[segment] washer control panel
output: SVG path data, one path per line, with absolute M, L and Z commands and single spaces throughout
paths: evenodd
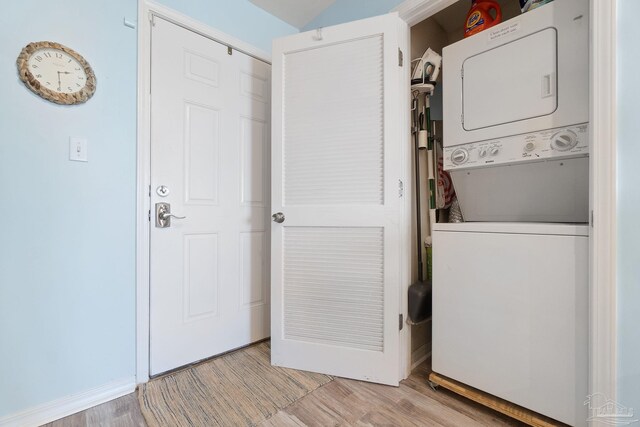
M 552 129 L 531 133 L 449 147 L 444 148 L 444 170 L 451 170 L 473 168 L 494 165 L 514 164 L 547 159 L 557 159 L 565 157 L 574 157 L 587 156 L 589 152 L 588 123 L 574 126 Z

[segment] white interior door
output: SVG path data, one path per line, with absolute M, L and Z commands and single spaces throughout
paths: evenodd
M 399 191 L 399 181 L 404 179 L 403 150 L 407 128 L 401 119 L 403 110 L 402 82 L 406 82 L 407 66 L 399 64 L 399 49 L 405 51 L 407 25 L 395 15 L 387 15 L 280 39 L 274 42 L 273 61 L 272 213 L 283 213 L 284 222 L 272 222 L 272 363 L 276 365 L 389 384 L 399 384 L 399 326 L 401 274 L 401 233 L 402 195 Z
M 150 366 L 153 375 L 269 337 L 269 234 L 270 66 L 237 51 L 228 54 L 228 47 L 157 17 L 152 32 L 151 91 L 151 211 Z M 169 203 L 172 213 L 185 219 L 171 218 L 170 228 L 157 228 L 153 210 L 157 203 Z

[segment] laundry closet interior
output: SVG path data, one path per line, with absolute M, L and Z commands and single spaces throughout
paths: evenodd
M 427 279 L 433 286 L 433 320 L 412 330 L 413 349 L 421 338 L 432 337 L 432 380 L 444 385 L 449 378 L 570 425 L 585 425 L 586 413 L 582 397 L 587 395 L 589 230 L 589 3 L 584 1 L 556 1 L 523 13 L 517 1 L 497 1 L 503 22 L 465 38 L 465 17 L 469 11 L 469 2 L 459 1 L 411 27 L 412 103 L 412 135 L 418 138 L 422 189 L 422 237 Z M 438 54 L 444 58 L 434 89 L 423 78 L 438 66 Z

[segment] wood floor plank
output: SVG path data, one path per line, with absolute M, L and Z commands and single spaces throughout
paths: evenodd
M 259 427 L 306 427 L 305 424 L 300 421 L 296 418 L 282 411 L 261 423 Z
M 490 426 L 524 426 L 524 424 L 500 413 L 487 408 L 486 407 L 456 394 L 441 387 L 434 391 L 429 384 L 428 380 L 428 376 L 431 372 L 431 360 L 428 359 L 414 370 L 409 378 L 407 378 L 402 384 L 414 389 L 421 394 L 437 401 L 441 405 L 452 409 L 473 419 L 478 423 L 475 425 Z
M 425 425 L 428 421 L 429 425 L 455 426 L 474 425 L 474 420 L 461 413 L 451 409 L 403 384 L 396 388 L 361 382 L 351 381 L 350 386 L 357 392 L 362 392 L 365 399 L 375 403 L 374 409 L 379 411 L 383 408 L 394 414 L 396 418 L 403 421 L 403 425 Z M 385 400 L 377 400 L 375 396 L 383 396 Z
M 43 427 L 83 427 L 87 426 L 86 417 L 86 410 L 81 412 L 77 413 L 44 425 Z
M 96 406 L 45 425 L 44 427 L 146 427 L 146 423 L 141 413 L 136 394 L 135 392 L 106 403 Z
M 357 426 L 365 427 L 390 426 L 474 427 L 479 426 L 504 427 L 523 426 L 523 424 L 442 388 L 435 391 L 430 387 L 427 378 L 431 371 L 429 359 L 413 371 L 410 377 L 400 383 L 399 388 L 341 378 L 337 378 L 294 402 L 261 423 L 259 427 L 292 427 Z M 47 427 L 146 427 L 136 394 L 126 396 L 46 425 Z M 193 419 L 202 419 L 195 415 Z M 243 398 L 250 399 L 250 395 Z
M 106 404 L 97 406 L 87 411 L 87 426 L 96 427 L 145 427 L 146 424 L 142 415 L 136 395 L 133 393 L 110 402 L 114 404 Z

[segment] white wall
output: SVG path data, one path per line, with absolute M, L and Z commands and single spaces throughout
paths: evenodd
M 618 281 L 617 285 L 618 295 L 618 401 L 625 406 L 634 408 L 637 415 L 640 414 L 640 227 L 640 169 L 637 164 L 640 157 L 640 50 L 637 45 L 640 38 L 640 27 L 637 22 L 640 15 L 640 2 L 636 0 L 618 0 L 618 124 L 617 128 L 618 136 L 618 180 L 617 184 L 618 208 Z
M 137 0 L 23 0 L 3 3 L 0 19 L 0 207 L 2 221 L 0 240 L 0 419 L 35 406 L 133 376 L 135 372 L 135 217 L 136 177 L 136 31 L 123 25 L 123 18 L 136 21 Z M 22 47 L 31 41 L 55 40 L 82 53 L 93 67 L 97 77 L 97 92 L 88 103 L 78 106 L 59 106 L 45 101 L 28 91 L 18 78 L 15 61 Z M 165 0 L 167 4 L 269 51 L 272 38 L 298 31 L 246 1 Z M 69 162 L 68 157 L 68 136 L 88 137 L 88 163 Z
M 387 13 L 404 0 L 337 0 L 330 6 L 309 23 L 302 28 L 301 31 L 306 31 L 322 27 L 344 23 L 355 20 L 362 19 Z
M 271 52 L 271 44 L 273 39 L 296 33 L 298 33 L 298 29 L 271 15 L 267 12 L 246 0 L 155 0 L 161 3 L 195 19 L 257 47 L 266 52 Z

